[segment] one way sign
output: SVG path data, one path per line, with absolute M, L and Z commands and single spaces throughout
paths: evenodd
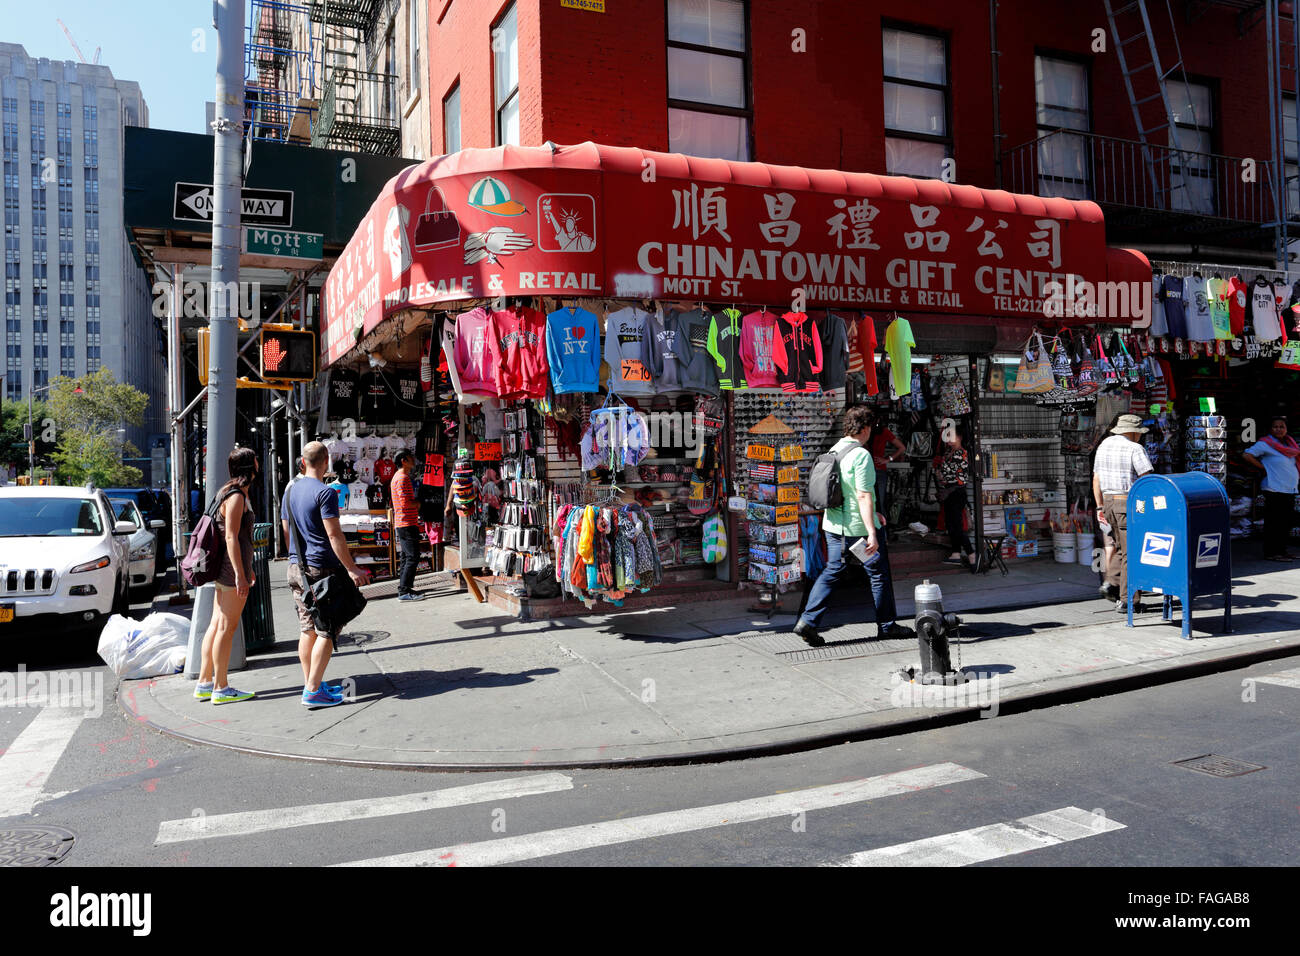
M 1168 568 L 1171 563 L 1175 542 L 1174 535 L 1151 532 L 1147 532 L 1144 537 L 1140 560 L 1141 564 Z
M 244 188 L 241 192 L 241 220 L 243 224 L 254 224 L 287 227 L 293 225 L 293 191 Z M 175 183 L 173 219 L 212 223 L 214 214 L 214 187 L 210 184 L 201 184 L 179 182 Z

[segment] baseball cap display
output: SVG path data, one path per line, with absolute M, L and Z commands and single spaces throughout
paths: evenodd
M 528 210 L 524 205 L 512 199 L 508 190 L 499 180 L 491 177 L 485 177 L 474 184 L 469 193 L 468 202 L 473 207 L 496 215 L 513 216 L 521 215 Z

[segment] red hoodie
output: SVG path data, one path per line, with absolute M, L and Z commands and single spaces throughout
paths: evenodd
M 545 348 L 545 316 L 540 312 L 527 306 L 512 310 L 497 311 L 492 314 L 492 322 L 495 328 L 498 362 L 494 373 L 499 397 L 503 399 L 545 398 L 550 371 Z
M 815 323 L 803 312 L 786 312 L 777 321 L 773 344 L 773 360 L 780 373 L 778 380 L 781 388 L 788 392 L 819 392 L 820 388 L 817 374 L 822 369 L 822 353 L 820 337 Z

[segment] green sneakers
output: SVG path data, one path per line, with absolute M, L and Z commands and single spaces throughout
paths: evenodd
M 230 686 L 220 689 L 213 689 L 210 695 L 210 699 L 213 704 L 219 704 L 242 701 L 251 699 L 257 696 L 252 692 L 244 692 L 237 690 Z

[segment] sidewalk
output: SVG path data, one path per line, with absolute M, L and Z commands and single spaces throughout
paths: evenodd
M 954 690 L 898 682 L 895 672 L 920 663 L 916 641 L 877 641 L 874 624 L 857 623 L 864 610 L 844 606 L 830 612 L 824 648 L 810 649 L 790 632 L 793 616 L 753 614 L 743 602 L 709 602 L 671 609 L 525 623 L 495 614 L 448 584 L 434 585 L 439 596 L 416 604 L 376 598 L 344 638 L 326 676 L 348 681 L 356 699 L 339 707 L 310 712 L 299 704 L 303 679 L 296 651 L 296 621 L 281 562 L 274 564 L 277 647 L 252 657 L 236 684 L 259 694 L 255 701 L 217 707 L 192 699 L 193 683 L 179 677 L 122 683 L 118 697 L 127 713 L 168 734 L 194 742 L 281 757 L 413 769 L 500 769 L 692 762 L 791 750 L 887 735 L 1034 707 L 1172 680 L 1300 651 L 1300 568 L 1251 560 L 1249 543 L 1235 553 L 1233 634 L 1222 635 L 1222 612 L 1211 599 L 1197 600 L 1193 640 L 1180 638 L 1180 617 L 1164 623 L 1155 604 L 1127 628 L 1110 603 L 1100 600 L 1089 569 L 1039 562 L 1010 576 L 939 576 L 946 607 L 965 621 L 952 661 L 978 678 Z M 897 584 L 900 620 L 911 623 L 913 578 Z

